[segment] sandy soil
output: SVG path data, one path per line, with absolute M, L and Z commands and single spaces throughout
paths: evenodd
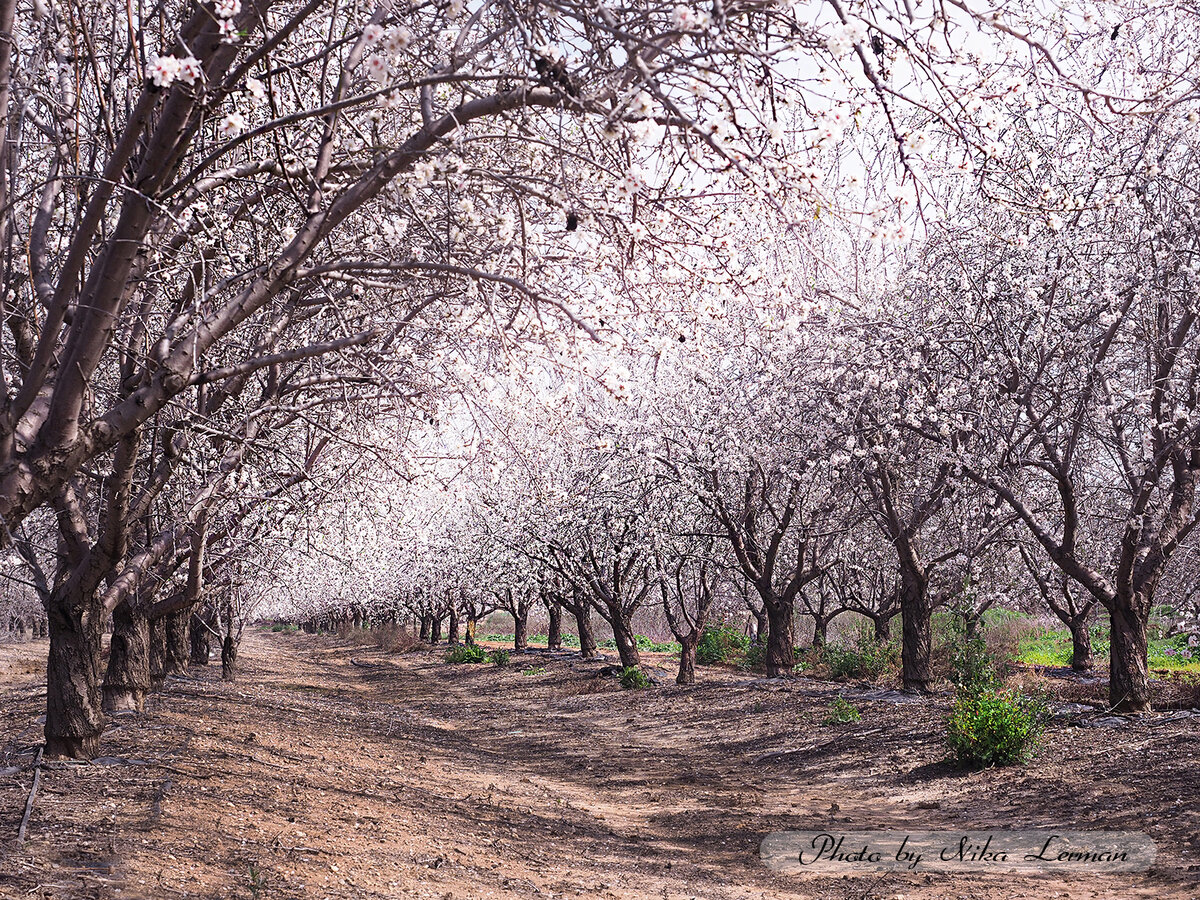
M 14 841 L 31 780 L 30 766 L 44 700 L 38 644 L 0 646 L 0 898 L 608 898 L 995 898 L 1200 898 L 1200 718 L 1166 714 L 1118 727 L 1053 726 L 1037 760 L 1025 768 L 959 773 L 945 763 L 940 728 L 946 700 L 913 700 L 864 688 L 849 690 L 863 721 L 842 726 L 823 726 L 830 698 L 847 689 L 808 680 L 772 684 L 731 671 L 703 669 L 694 688 L 675 687 L 663 659 L 663 686 L 624 692 L 593 663 L 535 653 L 514 659 L 511 668 L 446 665 L 438 652 L 391 655 L 325 637 L 255 632 L 245 639 L 241 682 L 224 686 L 216 669 L 172 680 L 142 716 L 119 718 L 104 740 L 105 757 L 92 763 L 47 765 L 25 845 Z M 762 866 L 757 849 L 764 834 L 778 829 L 1006 829 L 1027 825 L 1144 831 L 1158 843 L 1159 862 L 1149 874 L 1061 878 L 964 875 L 780 876 Z

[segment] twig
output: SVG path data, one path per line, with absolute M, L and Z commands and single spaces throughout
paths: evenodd
M 18 829 L 17 838 L 18 843 L 24 843 L 27 828 L 33 809 L 41 778 L 41 766 L 44 749 L 44 745 L 40 745 L 37 751 L 33 766 L 34 772 L 33 782 L 29 793 L 23 816 Z

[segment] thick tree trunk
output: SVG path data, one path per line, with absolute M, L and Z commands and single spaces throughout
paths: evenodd
M 442 632 L 442 618 L 435 614 L 432 618 L 430 636 L 431 643 L 435 644 L 440 643 Z
M 548 606 L 549 623 L 547 641 L 547 650 L 560 650 L 562 646 L 562 610 L 561 605 L 555 602 L 551 602 Z
M 187 671 L 190 649 L 187 624 L 191 614 L 190 608 L 165 616 L 165 641 L 167 674 L 175 674 Z
M 637 647 L 636 640 L 629 623 L 623 620 L 619 613 L 614 613 L 611 622 L 615 643 L 622 666 L 629 668 L 640 666 L 640 653 Z
M 696 651 L 700 633 L 694 631 L 689 635 L 680 639 L 681 651 L 679 668 L 676 680 L 676 684 L 683 685 L 695 684 Z
M 190 615 L 190 643 L 189 664 L 194 665 L 208 665 L 211 649 L 210 612 L 205 609 Z
M 1084 672 L 1092 670 L 1094 663 L 1092 652 L 1090 633 L 1087 622 L 1087 615 L 1074 617 L 1068 624 L 1072 638 L 1072 669 L 1078 672 Z
M 927 692 L 932 678 L 931 664 L 932 644 L 932 609 L 929 601 L 927 580 L 922 574 L 906 570 L 902 571 L 902 600 L 901 605 L 902 627 L 902 675 L 903 689 L 912 692 Z
M 517 652 L 523 652 L 527 649 L 528 643 L 528 612 L 523 612 L 520 614 L 513 613 L 514 625 L 514 650 Z
M 448 629 L 447 639 L 450 644 L 458 644 L 460 640 L 460 615 L 457 607 L 452 604 L 449 610 Z
M 591 621 L 591 607 L 581 599 L 577 599 L 573 612 L 576 623 L 581 657 L 586 660 L 595 658 L 597 654 L 597 647 Z
M 102 707 L 105 712 L 143 711 L 145 695 L 150 690 L 150 623 L 146 616 L 133 608 L 124 600 L 113 610 L 113 632 L 111 640 L 109 660 L 102 687 Z
M 151 619 L 149 631 L 150 651 L 150 661 L 149 670 L 151 691 L 160 691 L 167 673 L 168 664 L 166 640 L 166 625 L 165 618 Z
M 767 607 L 768 633 L 766 659 L 766 673 L 768 677 L 784 677 L 792 674 L 795 664 L 794 637 L 794 604 L 779 600 Z
M 475 645 L 476 641 L 477 625 L 477 619 L 473 616 L 468 614 L 466 628 L 465 642 L 469 645 Z
M 1147 653 L 1148 649 L 1148 616 L 1141 611 L 1141 598 L 1129 599 L 1118 597 L 1110 611 L 1110 704 L 1117 713 L 1137 713 L 1150 711 L 1150 696 Z
M 238 648 L 231 631 L 224 636 L 221 655 L 222 665 L 222 680 L 226 682 L 235 682 L 237 675 L 237 656 Z
M 98 755 L 100 739 L 105 723 L 101 705 L 100 674 L 101 641 L 103 609 L 92 597 L 86 602 L 71 602 L 73 598 L 55 596 L 48 616 L 50 645 L 47 663 L 47 713 L 45 727 L 45 756 L 51 758 L 93 758 Z
M 423 642 L 428 643 L 430 642 L 432 627 L 432 615 L 427 613 L 420 616 L 420 624 L 419 639 Z
M 891 615 L 880 615 L 873 618 L 874 634 L 875 641 L 881 643 L 888 643 L 891 639 Z

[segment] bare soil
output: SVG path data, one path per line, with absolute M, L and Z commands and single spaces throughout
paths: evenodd
M 601 664 L 537 652 L 514 656 L 510 668 L 445 664 L 439 651 L 390 655 L 328 637 L 254 632 L 243 642 L 241 681 L 222 685 L 217 666 L 172 679 L 141 715 L 117 718 L 97 762 L 46 764 L 26 844 L 14 841 L 29 790 L 44 701 L 43 643 L 0 646 L 0 898 L 553 898 L 991 898 L 1200 898 L 1200 718 L 1171 712 L 1112 727 L 1094 727 L 1098 713 L 1049 728 L 1043 751 L 1029 766 L 962 773 L 947 765 L 941 732 L 948 698 L 919 699 L 802 679 L 772 683 L 730 670 L 701 668 L 695 687 L 676 687 L 663 657 L 660 686 L 624 692 L 612 678 L 596 677 Z M 1033 878 L 998 875 L 779 876 L 761 865 L 757 849 L 765 833 L 783 829 L 996 830 L 1037 826 L 1144 831 L 1158 843 L 1158 864 L 1147 874 Z M 860 723 L 822 725 L 837 693 L 845 693 L 863 713 Z

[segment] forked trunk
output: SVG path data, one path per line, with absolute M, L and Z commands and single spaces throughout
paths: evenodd
M 50 645 L 47 663 L 47 711 L 45 727 L 45 756 L 51 758 L 93 758 L 97 756 L 105 721 L 101 706 L 100 667 L 103 609 L 93 597 L 83 600 L 57 594 L 52 599 L 48 617 Z
M 1110 612 L 1111 631 L 1110 668 L 1110 704 L 1114 711 L 1121 713 L 1140 713 L 1151 710 L 1148 670 L 1148 616 L 1140 610 L 1150 605 L 1142 603 L 1140 597 L 1130 598 L 1117 597 Z
M 768 677 L 783 677 L 792 674 L 795 664 L 794 637 L 794 604 L 782 600 L 777 601 L 767 606 L 768 632 L 766 660 L 766 673 Z
M 113 610 L 113 631 L 111 640 L 109 660 L 102 687 L 102 707 L 105 712 L 143 711 L 145 695 L 150 690 L 150 624 L 145 615 L 135 609 L 124 600 Z
M 891 640 L 891 616 L 887 615 L 878 615 L 873 620 L 875 642 L 886 643 Z
M 1084 672 L 1092 670 L 1094 663 L 1092 651 L 1090 634 L 1087 623 L 1087 615 L 1075 617 L 1068 623 L 1072 638 L 1072 658 L 1071 663 L 1073 671 Z

